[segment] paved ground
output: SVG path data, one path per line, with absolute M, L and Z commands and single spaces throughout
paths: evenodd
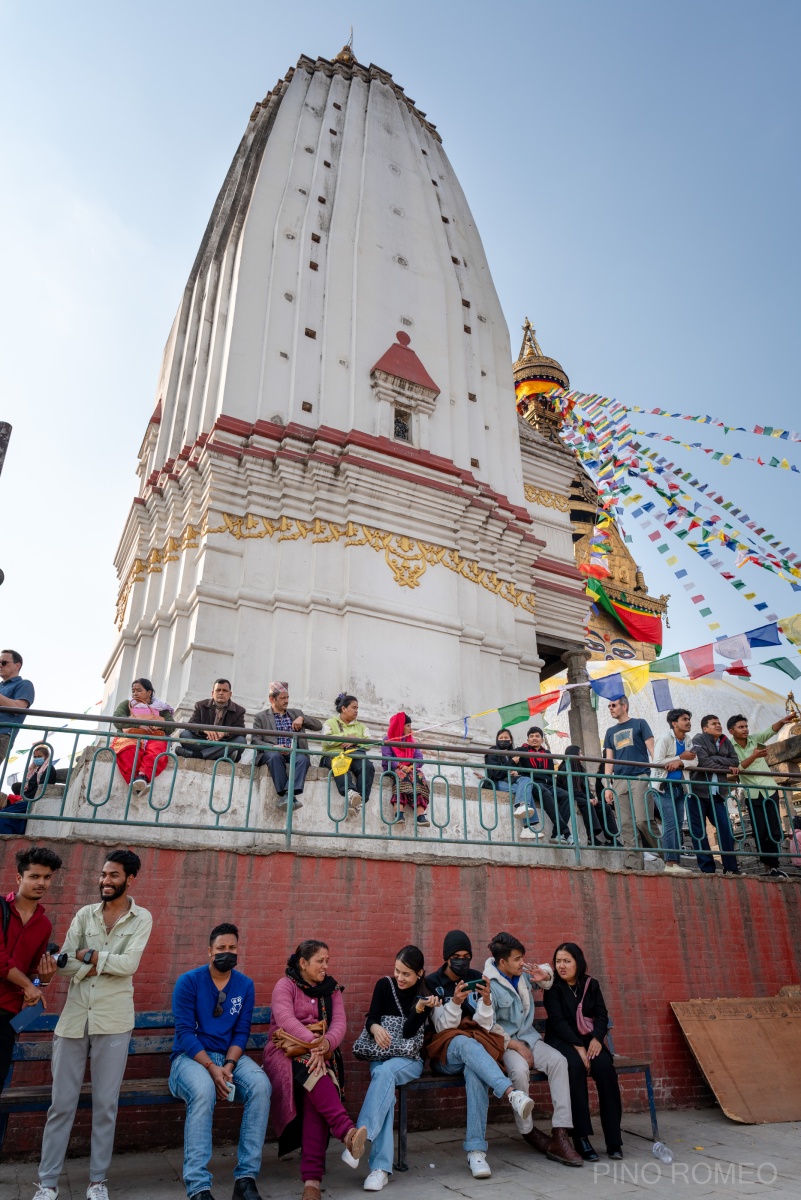
M 491 1180 L 472 1180 L 461 1145 L 462 1131 L 444 1130 L 410 1135 L 408 1174 L 396 1173 L 383 1195 L 400 1200 L 440 1200 L 453 1195 L 472 1200 L 515 1200 L 519 1197 L 567 1200 L 582 1194 L 600 1200 L 619 1195 L 631 1200 L 651 1194 L 661 1197 L 711 1196 L 725 1200 L 754 1195 L 770 1200 L 798 1200 L 801 1195 L 801 1123 L 746 1126 L 731 1122 L 717 1108 L 660 1114 L 660 1134 L 674 1152 L 674 1164 L 666 1167 L 653 1158 L 647 1114 L 628 1114 L 624 1120 L 624 1162 L 612 1164 L 603 1155 L 600 1162 L 578 1170 L 559 1166 L 530 1150 L 515 1133 L 512 1125 L 490 1127 L 488 1156 L 493 1172 Z M 181 1182 L 182 1155 L 176 1150 L 121 1155 L 113 1161 L 109 1183 L 111 1200 L 182 1200 L 185 1194 Z M 267 1146 L 259 1187 L 265 1200 L 299 1200 L 301 1189 L 296 1158 L 277 1162 L 275 1144 Z M 323 1194 L 330 1199 L 361 1195 L 366 1166 L 355 1172 L 344 1166 L 333 1142 Z M 0 1200 L 32 1200 L 35 1164 L 0 1164 Z M 60 1182 L 60 1200 L 84 1200 L 89 1160 L 70 1159 Z M 225 1147 L 213 1158 L 216 1200 L 228 1200 L 232 1187 L 234 1147 Z M 595 1137 L 596 1150 L 603 1150 L 603 1138 Z

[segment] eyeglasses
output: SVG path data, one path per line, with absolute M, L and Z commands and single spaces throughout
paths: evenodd
M 227 999 L 225 991 L 220 991 L 218 994 L 217 1003 L 213 1011 L 213 1017 L 220 1017 L 223 1013 L 223 1007 Z
M 0 659 L 0 666 L 11 665 L 13 661 L 14 660 L 10 660 Z

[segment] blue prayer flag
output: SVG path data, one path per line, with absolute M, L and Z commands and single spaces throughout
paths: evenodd
M 673 704 L 668 680 L 652 680 L 651 683 L 655 703 L 658 712 L 666 712 L 673 708 Z
M 766 647 L 776 645 L 780 645 L 780 640 L 777 623 L 773 623 L 746 632 L 749 644 L 752 648 Z
M 607 700 L 614 700 L 619 699 L 625 696 L 625 691 L 623 686 L 621 674 L 618 672 L 601 679 L 591 680 L 591 686 L 596 695 Z

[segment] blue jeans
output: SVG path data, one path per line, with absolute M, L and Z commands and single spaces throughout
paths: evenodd
M 667 780 L 662 794 L 661 805 L 663 825 L 662 846 L 665 852 L 664 859 L 666 863 L 679 863 L 682 844 L 682 829 L 684 818 L 686 794 L 681 781 Z
M 212 1122 L 217 1097 L 213 1081 L 207 1069 L 188 1055 L 180 1055 L 173 1060 L 169 1078 L 169 1088 L 172 1094 L 186 1103 L 183 1177 L 188 1197 L 211 1188 L 213 1178 L 207 1166 L 212 1154 Z M 263 1070 L 249 1058 L 242 1056 L 237 1062 L 232 1076 L 236 1085 L 235 1101 L 244 1105 L 238 1148 L 238 1158 L 234 1178 L 257 1178 L 261 1168 L 262 1154 L 270 1108 L 271 1084 Z M 209 1057 L 219 1066 L 223 1066 L 224 1054 L 210 1053 Z
M 511 1086 L 510 1081 L 495 1061 L 476 1040 L 464 1035 L 458 1035 L 451 1040 L 448 1046 L 445 1063 L 437 1064 L 438 1072 L 445 1074 L 457 1074 L 463 1071 L 465 1079 L 467 1114 L 466 1136 L 463 1147 L 466 1152 L 477 1151 L 487 1152 L 488 1144 L 485 1136 L 489 1100 L 488 1089 L 498 1098 L 502 1098 Z
M 383 1170 L 388 1174 L 392 1174 L 393 1154 L 393 1124 L 396 1099 L 395 1090 L 397 1086 L 411 1082 L 422 1074 L 423 1060 L 398 1057 L 370 1064 L 371 1081 L 356 1123 L 357 1127 L 366 1126 L 371 1144 L 369 1164 L 371 1170 Z
M 515 806 L 519 804 L 525 804 L 527 808 L 535 810 L 533 816 L 525 815 L 524 822 L 527 826 L 534 827 L 540 824 L 540 819 L 536 812 L 535 805 L 533 801 L 533 783 L 529 777 L 519 776 L 511 781 L 511 787 L 508 781 L 499 782 L 495 785 L 497 790 L 501 792 L 512 792 Z
M 285 754 L 277 751 L 261 752 L 258 756 L 256 762 L 257 766 L 267 765 L 277 793 L 279 797 L 285 797 L 288 790 L 288 778 L 290 759 L 289 753 Z M 302 793 L 310 761 L 308 755 L 297 753 L 295 761 L 294 794 L 298 795 Z

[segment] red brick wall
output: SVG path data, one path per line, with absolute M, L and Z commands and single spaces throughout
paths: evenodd
M 801 947 L 793 932 L 801 928 L 801 887 L 720 876 L 681 880 L 584 869 L 432 865 L 341 857 L 316 859 L 293 854 L 255 855 L 152 847 L 139 850 L 144 864 L 136 883 L 136 899 L 154 913 L 154 931 L 135 981 L 137 1010 L 170 1008 L 171 987 L 178 974 L 205 961 L 208 931 L 217 921 L 232 920 L 240 927 L 241 967 L 256 980 L 257 1004 L 269 1003 L 273 983 L 282 974 L 288 952 L 304 937 L 318 937 L 330 942 L 332 973 L 344 984 L 349 1023 L 345 1057 L 356 1035 L 376 978 L 392 970 L 394 951 L 410 941 L 424 949 L 431 970 L 440 964 L 443 933 L 454 926 L 466 930 L 473 940 L 474 965 L 483 965 L 489 936 L 505 928 L 521 938 L 533 960 L 549 960 L 558 941 L 573 940 L 584 948 L 592 974 L 600 978 L 615 1025 L 614 1040 L 619 1054 L 651 1055 L 658 1107 L 679 1107 L 710 1103 L 711 1097 L 670 1010 L 669 1001 L 698 997 L 774 995 L 783 984 L 801 982 Z M 64 842 L 58 848 L 66 864 L 55 880 L 46 906 L 54 924 L 56 940 L 64 935 L 75 908 L 94 899 L 103 852 L 100 846 Z M 120 1110 L 117 1134 L 118 1148 L 171 1144 L 181 1141 L 183 1109 L 178 1107 Z M 410 1124 L 450 1125 L 462 1118 L 455 1103 L 462 1093 L 449 1091 L 415 1096 L 410 1103 Z M 11 1116 L 5 1148 L 9 1153 L 37 1151 L 44 1115 Z M 366 1086 L 366 1067 L 356 1062 L 349 1071 L 347 1104 L 355 1117 Z M 14 851 L 23 839 L 3 839 L 0 848 L 2 879 L 14 884 Z M 86 1150 L 90 1113 L 78 1113 L 72 1151 Z M 644 1107 L 644 1088 L 624 1080 L 624 1104 L 635 1109 Z M 60 1009 L 67 984 L 60 981 L 49 989 L 51 1011 Z M 234 1129 L 236 1113 L 220 1114 L 220 1136 Z M 167 1064 L 138 1060 L 135 1067 L 165 1074 Z M 33 1064 L 19 1073 L 32 1081 L 41 1069 Z M 538 1093 L 547 1109 L 547 1088 Z

